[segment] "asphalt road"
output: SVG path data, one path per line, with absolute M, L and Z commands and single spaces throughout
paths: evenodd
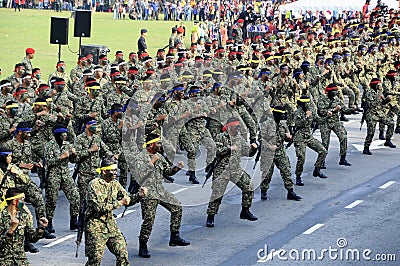
M 254 265 L 258 264 L 279 265 L 399 265 L 400 255 L 399 204 L 400 148 L 394 149 L 383 147 L 380 141 L 373 142 L 372 156 L 363 155 L 359 150 L 363 143 L 366 133 L 366 125 L 360 132 L 359 127 L 360 115 L 353 115 L 345 125 L 348 132 L 348 162 L 353 163 L 351 167 L 339 166 L 339 143 L 335 136 L 331 136 L 331 144 L 326 162 L 328 179 L 322 179 L 311 177 L 316 154 L 309 149 L 303 176 L 305 187 L 295 187 L 295 192 L 303 197 L 301 202 L 288 201 L 279 172 L 276 168 L 266 202 L 260 200 L 260 192 L 257 187 L 251 211 L 260 219 L 254 222 L 239 220 L 241 192 L 233 185 L 225 196 L 213 228 L 205 228 L 207 203 L 211 192 L 209 183 L 202 190 L 201 185 L 190 185 L 183 170 L 175 176 L 176 184 L 164 184 L 184 204 L 181 236 L 192 243 L 188 247 L 169 247 L 169 213 L 161 207 L 158 208 L 154 228 L 148 244 L 152 256 L 149 260 L 138 257 L 138 238 L 141 221 L 140 205 L 131 206 L 123 218 L 117 217 L 118 223 L 127 240 L 130 264 L 135 265 Z M 69 222 L 68 203 L 62 191 L 53 223 L 56 229 L 57 240 L 40 240 L 36 245 L 41 251 L 36 254 L 27 254 L 32 265 L 83 265 L 86 261 L 83 242 L 79 250 L 79 257 L 75 259 L 76 241 L 76 233 L 68 230 Z M 259 168 L 252 170 L 254 159 L 243 160 L 243 165 L 254 179 L 254 184 L 258 186 L 260 175 Z M 115 265 L 115 257 L 106 249 L 102 265 Z M 293 170 L 296 162 L 293 146 L 288 151 Z M 204 181 L 205 173 L 200 170 L 197 174 L 200 182 Z M 392 141 L 400 147 L 400 135 L 395 135 Z M 122 213 L 122 208 L 115 211 L 116 215 Z M 319 131 L 315 134 L 319 139 Z

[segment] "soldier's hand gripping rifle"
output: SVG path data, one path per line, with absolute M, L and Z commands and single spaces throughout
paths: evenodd
M 207 173 L 204 183 L 203 182 L 202 188 L 203 188 L 209 178 L 210 178 L 214 171 L 217 165 L 226 157 L 230 155 L 230 152 L 226 153 L 228 154 L 225 153 L 215 157 L 213 161 L 210 165 L 209 167 L 209 171 Z

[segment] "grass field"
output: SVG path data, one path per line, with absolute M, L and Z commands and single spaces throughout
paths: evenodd
M 70 17 L 70 12 L 65 11 L 58 13 L 48 10 L 24 10 L 15 13 L 13 9 L 0 8 L 0 67 L 2 70 L 1 80 L 13 74 L 14 65 L 22 60 L 25 55 L 25 48 L 32 47 L 37 51 L 33 60 L 33 67 L 40 67 L 44 78 L 55 70 L 55 66 L 58 59 L 58 45 L 54 44 L 50 44 L 50 22 L 52 16 L 61 17 Z M 133 21 L 128 19 L 124 20 L 112 20 L 112 13 L 92 13 L 91 38 L 82 38 L 82 44 L 89 44 L 104 45 L 108 46 L 111 51 L 107 56 L 112 62 L 116 50 L 123 50 L 125 59 L 131 51 L 137 51 L 137 40 L 140 35 L 140 29 L 144 28 L 148 29 L 147 43 L 151 56 L 155 56 L 157 49 L 167 46 L 172 27 L 181 22 L 161 21 Z M 68 73 L 76 65 L 78 46 L 79 48 L 79 38 L 73 37 L 74 25 L 74 21 L 71 17 L 69 20 L 69 46 L 63 45 L 61 51 L 61 60 L 66 61 Z M 185 25 L 188 30 L 193 26 L 192 22 L 186 22 Z

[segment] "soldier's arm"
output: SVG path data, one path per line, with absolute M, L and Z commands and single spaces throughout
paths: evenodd
M 104 156 L 107 157 L 112 157 L 114 155 L 110 150 L 106 144 L 100 139 L 100 154 L 103 158 Z
M 75 140 L 74 147 L 76 151 L 76 160 L 79 161 L 86 157 L 87 157 L 90 155 L 90 151 L 88 150 L 92 147 L 86 147 L 88 144 L 89 143 L 85 144 L 83 143 L 81 138 L 78 138 Z

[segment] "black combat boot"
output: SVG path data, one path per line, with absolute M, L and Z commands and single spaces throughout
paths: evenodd
M 170 176 L 166 175 L 163 175 L 163 177 L 167 182 L 172 183 L 174 182 L 174 178 Z
M 210 214 L 207 216 L 206 227 L 210 227 L 210 228 L 214 227 L 214 215 L 212 214 Z
M 50 233 L 49 232 L 47 229 L 45 229 L 43 234 L 42 238 L 47 239 L 55 239 L 56 237 L 56 236 Z
M 151 254 L 148 252 L 147 245 L 147 241 L 139 241 L 139 252 L 138 256 L 142 257 L 143 258 L 150 258 Z
M 379 140 L 385 140 L 384 130 L 380 130 L 379 133 Z
M 345 117 L 344 112 L 341 112 L 340 121 L 347 122 L 349 121 L 347 117 Z
M 296 178 L 296 185 L 300 186 L 304 186 L 304 183 L 302 182 L 301 175 L 297 175 Z
M 351 164 L 347 162 L 346 157 L 346 155 L 342 155 L 339 162 L 339 165 L 350 166 L 351 166 Z
M 38 249 L 31 243 L 26 240 L 25 239 L 24 246 L 24 251 L 26 252 L 35 253 L 39 252 L 39 249 Z
M 319 170 L 321 169 L 315 168 L 314 168 L 313 175 L 315 177 L 326 178 L 328 177 Z
M 261 190 L 261 200 L 267 200 L 267 190 Z
M 48 232 L 49 233 L 55 233 L 55 230 L 52 223 L 52 219 L 48 219 L 48 224 L 46 229 Z
M 371 151 L 369 150 L 369 146 L 365 146 L 363 152 L 363 154 L 368 155 L 372 155 Z
M 293 188 L 289 189 L 288 190 L 287 199 L 290 200 L 300 201 L 300 199 L 303 199 L 301 197 L 296 194 L 295 193 L 293 190 Z
M 74 230 L 78 229 L 79 226 L 77 218 L 77 215 L 71 215 L 70 220 L 70 230 Z
M 183 239 L 179 236 L 179 232 L 171 232 L 170 243 L 169 241 L 169 246 L 185 246 L 190 245 L 190 242 L 187 241 Z
M 188 171 L 190 176 L 189 179 L 190 182 L 192 182 L 192 184 L 199 184 L 199 182 L 195 174 L 195 171 Z
M 396 148 L 396 144 L 395 146 L 390 140 L 386 140 L 386 143 L 385 141 L 384 146 L 386 146 L 392 148 Z
M 394 131 L 394 133 L 399 134 L 400 132 L 400 127 L 397 126 Z
M 245 219 L 250 221 L 254 221 L 258 220 L 258 218 L 252 214 L 249 210 L 249 208 L 245 208 L 243 206 L 240 214 L 240 219 Z

